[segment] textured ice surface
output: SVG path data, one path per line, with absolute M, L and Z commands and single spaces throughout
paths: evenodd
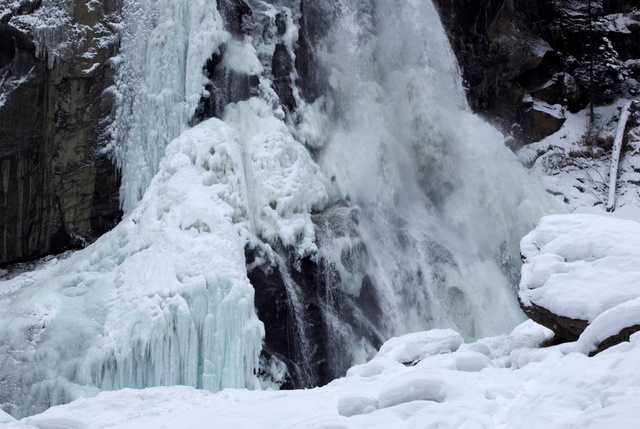
M 219 52 L 220 45 L 229 40 L 229 35 L 225 30 L 215 0 L 184 1 L 180 0 L 130 0 L 123 2 L 123 26 L 121 32 L 120 55 L 112 61 L 117 67 L 116 85 L 114 89 L 117 100 L 116 118 L 112 130 L 115 140 L 115 155 L 122 173 L 121 203 L 126 214 L 131 212 L 142 196 L 158 169 L 160 160 L 168 143 L 184 131 L 197 106 L 207 81 L 202 68 L 214 52 Z

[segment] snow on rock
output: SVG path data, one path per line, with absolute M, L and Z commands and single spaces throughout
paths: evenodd
M 574 341 L 579 338 L 584 352 L 596 352 L 622 341 L 628 340 L 630 334 L 636 331 L 632 327 L 639 325 L 640 273 L 636 262 L 640 256 L 640 224 L 633 221 L 586 214 L 548 216 L 543 218 L 536 229 L 522 239 L 521 249 L 524 260 L 519 296 L 523 309 L 532 319 L 549 327 L 561 338 Z
M 321 388 L 293 391 L 253 391 L 229 389 L 215 394 L 187 387 L 160 387 L 137 390 L 128 389 L 112 392 L 103 392 L 93 398 L 79 399 L 67 405 L 54 407 L 41 414 L 5 424 L 2 429 L 41 429 L 46 427 L 95 428 L 117 427 L 121 429 L 230 427 L 251 429 L 284 428 L 398 429 L 423 428 L 539 428 L 634 428 L 640 416 L 637 405 L 640 400 L 640 375 L 636 369 L 640 356 L 640 334 L 632 335 L 629 343 L 620 344 L 592 358 L 578 352 L 580 344 L 565 344 L 540 350 L 535 343 L 549 334 L 545 328 L 528 321 L 507 335 L 482 339 L 474 343 L 461 345 L 458 350 L 432 356 L 416 366 L 408 367 L 378 355 L 380 365 L 386 361 L 386 370 L 372 377 L 350 375 Z M 455 356 L 471 349 L 484 350 L 491 358 L 491 365 L 477 372 L 468 372 L 428 365 L 429 359 L 441 356 Z M 403 354 L 404 342 L 395 341 L 385 345 L 388 354 Z M 428 334 L 418 333 L 407 336 L 406 340 L 419 343 Z
M 614 141 L 622 110 L 629 100 L 620 99 L 610 105 L 598 106 L 594 109 L 595 121 L 591 123 L 588 108 L 577 113 L 565 112 L 566 120 L 560 130 L 538 142 L 530 144 L 518 150 L 517 155 L 521 163 L 530 167 L 530 174 L 539 180 L 548 192 L 565 202 L 571 210 L 576 211 L 599 207 L 606 203 L 611 169 L 610 147 Z M 624 139 L 624 151 L 620 160 L 616 190 L 616 211 L 626 207 L 640 208 L 640 195 L 637 184 L 640 178 L 639 155 L 640 149 L 640 128 L 630 119 Z
M 640 297 L 624 302 L 604 312 L 600 315 L 587 327 L 578 340 L 578 344 L 584 353 L 595 354 L 611 346 L 620 342 L 629 340 L 630 335 L 640 330 Z
M 519 297 L 525 306 L 533 303 L 563 316 L 590 322 L 603 312 L 623 302 L 640 296 L 640 272 L 636 262 L 640 256 L 640 224 L 635 222 L 592 215 L 573 214 L 544 217 L 537 228 L 522 239 L 521 250 L 526 262 L 523 266 Z

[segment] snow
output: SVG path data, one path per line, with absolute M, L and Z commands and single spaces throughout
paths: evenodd
M 640 329 L 640 297 L 623 302 L 609 309 L 601 314 L 588 326 L 580 337 L 578 344 L 582 347 L 582 351 L 586 353 L 594 351 L 602 342 L 608 338 L 618 334 L 624 329 L 636 326 Z
M 258 75 L 263 71 L 263 67 L 258 58 L 257 53 L 254 47 L 250 42 L 246 41 L 241 42 L 236 40 L 231 40 L 226 44 L 227 50 L 223 58 L 223 64 L 230 70 L 240 73 L 251 75 Z
M 452 330 L 432 330 L 425 332 L 398 337 L 388 340 L 381 348 L 378 354 L 379 357 L 386 357 L 401 363 L 411 363 L 420 361 L 431 355 L 453 352 L 457 350 L 463 342 L 462 337 L 456 332 Z
M 252 391 L 228 389 L 215 394 L 187 387 L 159 387 L 140 390 L 126 389 L 114 392 L 103 392 L 93 398 L 79 399 L 67 405 L 53 407 L 41 414 L 2 425 L 3 429 L 110 427 L 143 429 L 147 428 L 218 427 L 251 428 L 368 428 L 494 428 L 529 427 L 600 428 L 605 427 L 634 428 L 640 415 L 636 405 L 640 399 L 640 375 L 637 371 L 637 363 L 640 358 L 640 334 L 633 335 L 629 343 L 621 344 L 591 358 L 580 352 L 577 342 L 541 349 L 536 346 L 548 336 L 548 330 L 529 321 L 518 327 L 511 334 L 483 339 L 437 355 L 451 360 L 473 348 L 486 350 L 489 365 L 472 372 L 443 367 L 426 359 L 413 366 L 406 366 L 379 355 L 375 359 L 385 370 L 364 378 L 356 366 L 353 373 L 322 388 L 296 391 Z M 389 353 L 396 353 L 394 343 L 401 349 L 407 343 L 423 343 L 424 349 L 428 347 L 429 332 L 407 336 L 384 346 Z M 444 333 L 436 330 L 435 337 Z
M 560 315 L 590 322 L 602 313 L 621 303 L 640 296 L 640 273 L 636 262 L 640 256 L 640 224 L 636 222 L 593 215 L 575 214 L 544 217 L 537 228 L 522 239 L 521 250 L 526 262 L 523 266 L 519 297 L 525 305 L 534 303 Z
M 533 108 L 538 111 L 542 112 L 557 119 L 564 119 L 566 112 L 564 107 L 558 104 L 552 105 L 539 100 L 532 99 L 533 103 Z

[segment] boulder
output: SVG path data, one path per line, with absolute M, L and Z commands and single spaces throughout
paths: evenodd
M 574 214 L 549 216 L 542 219 L 539 226 L 521 240 L 521 250 L 524 262 L 519 294 L 520 307 L 532 320 L 554 331 L 556 338 L 566 341 L 578 341 L 584 352 L 592 355 L 623 341 L 628 341 L 630 336 L 640 329 L 640 269 L 635 262 L 640 258 L 640 223 L 596 215 Z

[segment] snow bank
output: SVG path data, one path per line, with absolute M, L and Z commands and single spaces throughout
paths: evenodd
M 437 356 L 453 358 L 472 349 L 483 350 L 490 356 L 490 365 L 476 372 L 443 369 L 424 360 L 416 366 L 405 366 L 378 354 L 378 362 L 386 361 L 385 371 L 371 377 L 361 377 L 354 366 L 352 374 L 325 387 L 301 391 L 268 392 L 264 391 L 227 390 L 214 394 L 186 387 L 163 387 L 102 393 L 92 399 L 80 399 L 70 404 L 51 408 L 42 414 L 4 425 L 6 429 L 55 427 L 128 428 L 142 429 L 159 427 L 172 428 L 228 427 L 253 429 L 289 427 L 349 429 L 362 428 L 456 428 L 555 427 L 570 428 L 635 427 L 640 416 L 637 406 L 640 396 L 640 375 L 637 371 L 637 363 L 640 358 L 640 335 L 633 336 L 630 343 L 619 345 L 593 358 L 575 352 L 575 343 L 538 350 L 537 342 L 548 335 L 547 329 L 526 321 L 510 334 L 461 345 L 457 351 L 447 351 Z M 402 355 L 408 343 L 428 345 L 425 339 L 431 335 L 441 339 L 445 331 L 410 335 L 385 344 L 385 355 Z M 522 366 L 514 365 L 518 359 Z
M 527 260 L 523 266 L 519 297 L 525 305 L 536 304 L 558 315 L 590 322 L 604 312 L 624 302 L 640 297 L 640 269 L 637 263 L 640 257 L 640 224 L 631 221 L 584 214 L 550 216 L 543 218 L 537 228 L 522 239 L 521 246 L 522 255 Z

